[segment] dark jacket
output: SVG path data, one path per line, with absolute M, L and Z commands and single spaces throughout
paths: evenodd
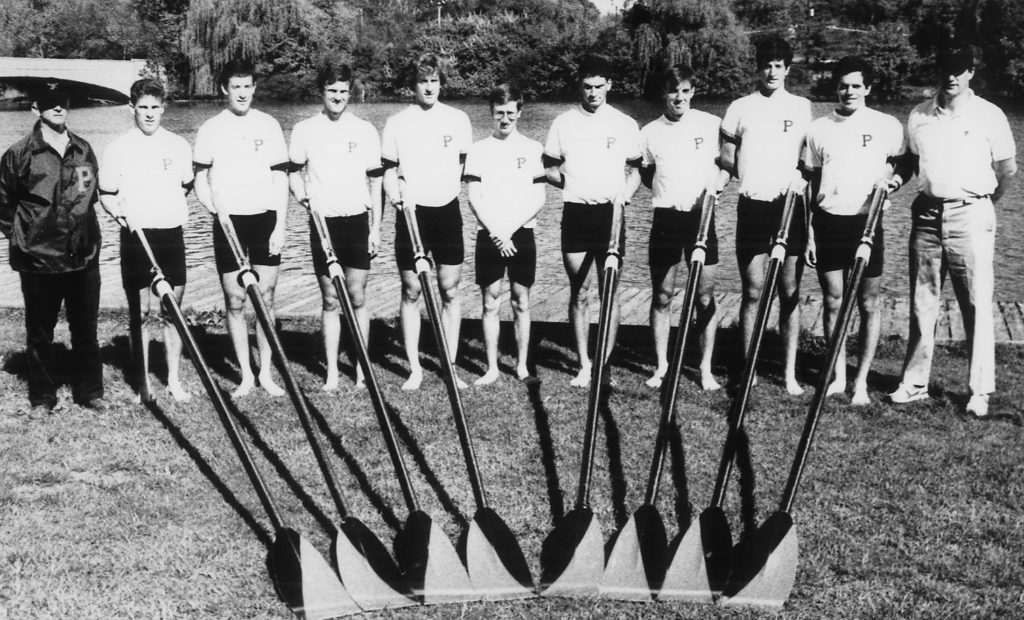
M 83 269 L 98 258 L 100 243 L 100 231 L 94 206 L 97 201 L 97 158 L 88 142 L 68 131 L 70 140 L 63 158 L 44 141 L 38 121 L 30 134 L 10 147 L 0 161 L 0 230 L 10 241 L 10 265 L 16 271 L 40 273 L 59 273 Z

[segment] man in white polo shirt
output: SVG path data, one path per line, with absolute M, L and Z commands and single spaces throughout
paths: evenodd
M 736 255 L 743 289 L 740 314 L 745 353 L 749 348 L 765 275 L 768 254 L 782 215 L 785 194 L 790 183 L 798 173 L 798 166 L 807 128 L 812 119 L 811 101 L 787 92 L 785 82 L 792 60 L 792 47 L 782 39 L 772 38 L 759 44 L 756 51 L 757 91 L 730 104 L 723 119 L 720 165 L 739 179 L 739 198 L 736 217 Z M 798 211 L 792 219 L 786 257 L 782 267 L 778 291 L 780 306 L 780 329 L 784 346 L 784 381 L 788 392 L 796 396 L 804 392 L 795 375 L 797 347 L 800 329 L 799 308 L 799 285 L 803 267 L 803 243 L 805 236 L 805 217 Z
M 160 127 L 165 107 L 166 90 L 158 79 L 141 79 L 131 85 L 130 97 L 134 126 L 106 149 L 99 172 L 100 203 L 115 218 L 125 218 L 145 235 L 158 263 L 178 302 L 182 299 L 186 282 L 186 266 L 183 227 L 189 218 L 185 195 L 193 186 L 192 151 L 185 139 Z M 147 292 L 152 281 L 149 260 L 141 244 L 127 226 L 120 229 L 121 276 L 129 307 L 131 348 L 142 353 L 143 367 L 138 369 L 139 379 L 149 393 L 147 324 L 150 320 L 152 298 Z M 182 343 L 176 328 L 165 320 L 163 332 L 167 367 L 167 390 L 176 401 L 188 400 L 191 394 L 181 385 L 178 372 Z M 141 342 L 133 341 L 136 334 L 141 335 Z
M 896 118 L 869 108 L 866 103 L 874 78 L 874 69 L 865 60 L 853 56 L 843 58 L 836 64 L 833 75 L 839 105 L 830 114 L 811 123 L 803 159 L 805 169 L 810 172 L 813 201 L 805 253 L 807 265 L 816 267 L 823 294 L 824 329 L 826 338 L 831 337 L 843 298 L 844 287 L 865 227 L 874 186 L 880 180 L 888 180 L 891 189 L 897 188 L 901 180 L 892 178 L 894 167 L 906 151 L 903 127 Z M 879 296 L 884 260 L 884 230 L 879 219 L 870 260 L 865 269 L 858 293 L 860 353 L 851 402 L 855 405 L 868 405 L 870 401 L 867 390 L 867 378 L 875 353 L 880 330 Z M 846 358 L 844 345 L 835 368 L 834 380 L 827 389 L 828 395 L 846 391 Z
M 227 98 L 227 108 L 203 124 L 197 134 L 194 151 L 197 199 L 213 214 L 223 213 L 230 216 L 245 251 L 259 280 L 258 286 L 273 316 L 274 297 L 285 233 L 288 186 L 287 171 L 289 167 L 287 149 L 279 123 L 270 116 L 251 107 L 256 87 L 252 62 L 234 60 L 225 65 L 219 81 L 221 91 Z M 235 260 L 220 224 L 215 220 L 213 227 L 215 259 L 225 298 L 227 327 L 240 368 L 241 382 L 231 396 L 238 398 L 247 395 L 255 385 L 255 378 L 250 365 L 248 329 L 244 313 L 246 294 L 238 279 L 240 267 Z M 259 383 L 269 395 L 278 396 L 285 393 L 272 379 L 272 354 L 266 335 L 257 327 L 259 350 Z
M 678 266 L 685 253 L 688 261 L 693 250 L 702 215 L 700 204 L 702 193 L 709 184 L 715 191 L 728 182 L 728 174 L 717 167 L 721 118 L 690 107 L 697 86 L 693 69 L 686 65 L 673 65 L 661 75 L 661 87 L 664 104 L 664 114 L 641 129 L 642 158 L 641 179 L 653 190 L 652 205 L 654 209 L 649 246 L 649 265 L 653 290 L 650 314 L 657 364 L 654 374 L 645 382 L 650 387 L 659 388 L 668 369 L 668 345 L 671 321 L 670 309 Z M 696 302 L 698 332 L 703 340 L 700 367 L 700 383 L 703 390 L 711 391 L 720 387 L 712 373 L 711 365 L 717 326 L 714 287 L 718 264 L 718 239 L 712 218 L 707 243 L 707 250 Z
M 542 162 L 542 144 L 518 133 L 517 124 L 522 110 L 523 98 L 517 87 L 502 83 L 487 96 L 495 127 L 491 136 L 473 144 L 467 155 L 464 178 L 468 183 L 469 203 L 479 221 L 475 254 L 476 282 L 481 287 L 483 328 L 488 368 L 474 383 L 480 385 L 492 384 L 498 377 L 499 307 L 503 276 L 507 270 L 510 283 L 518 356 L 515 370 L 520 381 L 529 377 L 527 362 L 530 332 L 529 294 L 536 274 L 536 248 L 534 234 L 536 215 L 544 205 L 546 177 Z
M 996 221 L 994 204 L 1001 198 L 1017 171 L 1015 143 L 1006 116 L 998 107 L 976 95 L 969 86 L 974 74 L 974 57 L 969 47 L 941 50 L 936 61 L 937 96 L 913 108 L 907 124 L 910 153 L 917 157 L 919 194 L 912 206 L 913 217 L 910 244 L 910 292 L 911 300 L 910 335 L 900 386 L 889 396 L 894 403 L 904 403 L 928 398 L 928 385 L 934 346 L 934 329 L 939 313 L 942 282 L 948 274 L 960 307 L 969 345 L 969 399 L 965 411 L 981 418 L 988 415 L 989 396 L 995 389 L 995 368 L 993 306 L 993 267 Z
M 544 150 L 544 162 L 548 182 L 563 189 L 564 202 L 561 226 L 561 241 L 563 261 L 570 283 L 569 315 L 581 368 L 570 384 L 579 388 L 588 386 L 591 374 L 591 362 L 588 350 L 590 319 L 588 292 L 590 268 L 595 262 L 599 273 L 603 272 L 614 208 L 626 208 L 640 183 L 639 167 L 641 162 L 638 125 L 636 121 L 606 103 L 606 97 L 612 86 L 610 64 L 598 57 L 587 57 L 581 62 L 578 77 L 580 104 L 556 117 L 548 133 Z M 619 301 L 616 295 L 613 299 L 608 353 L 614 348 L 619 321 Z M 625 252 L 625 226 L 620 241 L 621 253 Z
M 328 63 L 318 73 L 317 86 L 324 108 L 314 116 L 297 123 L 292 131 L 289 152 L 291 171 L 289 178 L 291 190 L 300 204 L 324 216 L 332 246 L 343 269 L 346 288 L 354 309 L 357 323 L 364 339 L 369 339 L 369 312 L 366 306 L 366 287 L 371 257 L 376 255 L 380 242 L 382 169 L 380 159 L 380 138 L 373 125 L 352 113 L 348 106 L 353 86 L 353 73 L 347 64 Z M 339 382 L 338 358 L 341 329 L 339 299 L 327 270 L 326 256 L 314 224 L 310 220 L 310 237 L 314 266 L 322 295 L 322 330 L 326 360 L 326 379 L 323 390 L 336 390 Z M 357 388 L 364 385 L 363 368 L 354 360 Z
M 441 314 L 453 364 L 457 356 L 461 323 L 461 308 L 458 291 L 464 254 L 461 213 L 458 198 L 465 155 L 472 142 L 472 128 L 468 117 L 464 112 L 440 102 L 438 98 L 446 79 L 439 60 L 434 54 L 424 54 L 411 61 L 404 74 L 406 84 L 414 93 L 415 103 L 386 120 L 382 141 L 382 162 L 384 169 L 384 191 L 390 203 L 400 209 L 406 204 L 415 205 L 422 244 L 437 267 L 437 279 L 442 305 Z M 396 215 L 395 255 L 402 281 L 401 319 L 403 342 L 410 368 L 409 378 L 401 385 L 404 390 L 418 390 L 424 376 L 418 355 L 421 320 L 418 303 L 421 290 L 414 264 L 414 254 L 403 214 Z

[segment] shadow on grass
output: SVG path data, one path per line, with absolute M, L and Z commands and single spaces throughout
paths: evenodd
M 614 520 L 616 529 L 620 528 L 629 520 L 630 514 L 625 502 L 627 487 L 623 464 L 621 446 L 621 436 L 609 403 L 611 387 L 607 385 L 601 392 L 599 411 L 600 415 L 604 422 L 609 477 Z
M 531 405 L 534 410 L 534 416 L 541 454 L 541 461 L 544 469 L 549 503 L 553 524 L 562 519 L 565 513 L 564 498 L 564 492 L 561 488 L 557 467 L 557 460 L 552 439 L 549 415 L 543 401 L 541 394 L 541 387 L 542 383 L 538 378 L 527 382 L 527 389 Z
M 686 452 L 678 422 L 674 419 L 669 426 L 668 449 L 671 460 L 670 471 L 673 487 L 676 492 L 674 499 L 674 505 L 678 523 L 679 531 L 686 531 L 692 518 L 692 508 L 689 497 L 689 491 L 686 461 Z

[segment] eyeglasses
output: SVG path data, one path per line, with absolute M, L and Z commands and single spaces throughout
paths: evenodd
M 519 111 L 493 111 L 492 115 L 494 119 L 499 120 L 506 118 L 513 120 L 519 117 Z

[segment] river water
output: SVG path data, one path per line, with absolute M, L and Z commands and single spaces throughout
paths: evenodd
M 999 205 L 996 257 L 996 299 L 1008 301 L 1024 301 L 1024 184 L 1018 181 Z M 908 187 L 897 193 L 885 218 L 887 248 L 883 292 L 896 296 L 907 296 L 907 240 L 910 226 L 909 207 L 914 192 Z M 650 226 L 650 193 L 642 187 L 627 215 L 628 254 L 622 276 L 623 286 L 647 286 L 646 241 Z M 89 141 L 100 156 L 108 144 L 131 126 L 131 115 L 126 106 L 75 109 L 70 114 L 69 127 Z M 560 192 L 549 186 L 547 206 L 540 215 L 537 230 L 539 283 L 557 284 L 566 282 L 559 252 Z M 722 248 L 719 291 L 739 292 L 739 281 L 733 250 L 734 211 L 736 182 L 732 182 L 722 198 L 717 225 Z M 292 201 L 288 214 L 288 243 L 283 255 L 282 278 L 311 269 L 308 244 L 308 227 L 304 210 Z M 191 194 L 189 198 L 192 219 L 186 229 L 188 265 L 208 264 L 212 255 L 211 228 L 213 219 Z M 164 118 L 164 126 L 193 143 L 199 126 L 222 109 L 220 103 L 170 104 Z M 519 125 L 523 134 L 542 142 L 553 118 L 569 106 L 561 103 L 528 103 Z M 29 111 L 0 111 L 0 149 L 4 150 L 30 129 L 36 117 Z M 261 103 L 255 106 L 279 119 L 287 138 L 294 123 L 319 111 L 318 104 Z M 468 113 L 473 124 L 475 140 L 489 135 L 493 123 L 485 103 L 476 101 L 451 102 Z M 407 105 L 401 103 L 353 103 L 352 110 L 382 130 L 385 119 Z M 394 213 L 385 213 L 382 252 L 373 265 L 373 270 L 394 273 L 393 248 Z M 118 261 L 116 225 L 101 211 L 100 218 L 105 235 L 100 258 L 105 262 Z M 634 117 L 642 125 L 660 115 L 659 105 L 646 102 L 613 103 Z M 475 227 L 463 193 L 464 232 L 468 258 L 463 278 L 472 278 L 472 248 L 475 241 Z M 1024 111 L 1017 107 L 1007 110 L 1018 146 L 1018 160 L 1024 166 Z M 696 100 L 694 106 L 721 116 L 728 102 Z M 878 107 L 905 122 L 912 104 Z M 808 272 L 804 284 L 804 294 L 818 295 L 817 280 Z M 7 245 L 0 243 L 0 269 L 7 268 Z M 829 112 L 831 104 L 815 103 L 816 117 Z

